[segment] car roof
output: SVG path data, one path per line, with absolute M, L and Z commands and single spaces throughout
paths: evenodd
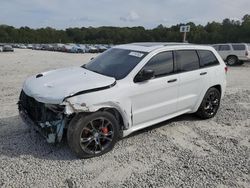
M 146 52 L 151 52 L 158 49 L 165 48 L 169 48 L 170 50 L 172 49 L 184 47 L 187 48 L 193 48 L 198 49 L 196 48 L 201 47 L 205 48 L 209 46 L 203 45 L 198 45 L 186 43 L 168 42 L 142 42 L 140 43 L 135 43 L 119 45 L 112 47 L 115 48 L 124 49 L 137 51 Z
M 220 43 L 216 44 L 213 44 L 213 46 L 218 45 L 247 45 L 247 43 Z

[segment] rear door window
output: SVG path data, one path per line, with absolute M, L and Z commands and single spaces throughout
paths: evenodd
M 230 46 L 228 45 L 220 45 L 219 47 L 219 51 L 230 51 Z
M 206 67 L 210 66 L 219 65 L 219 62 L 215 55 L 210 51 L 206 50 L 198 50 L 198 52 L 200 59 L 200 66 L 202 67 Z
M 242 51 L 246 50 L 246 49 L 245 45 L 232 45 L 233 49 L 237 51 Z
M 195 50 L 177 50 L 179 51 L 175 51 L 175 57 L 177 65 L 177 71 L 179 72 L 183 72 L 195 70 L 199 69 L 200 65 L 199 64 L 199 59 L 197 54 Z

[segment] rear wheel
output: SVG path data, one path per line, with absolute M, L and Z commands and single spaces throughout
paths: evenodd
M 227 59 L 227 63 L 229 66 L 233 66 L 237 64 L 238 62 L 238 58 L 235 56 L 229 56 Z
M 71 122 L 68 128 L 67 137 L 69 146 L 76 154 L 80 158 L 89 158 L 98 156 L 102 155 L 111 150 L 114 146 L 118 139 L 118 123 L 114 116 L 107 112 L 98 112 L 88 115 L 77 115 Z
M 199 108 L 196 114 L 203 119 L 207 119 L 211 118 L 215 116 L 219 108 L 220 104 L 221 94 L 218 90 L 219 89 L 214 88 L 210 88 L 205 95 Z

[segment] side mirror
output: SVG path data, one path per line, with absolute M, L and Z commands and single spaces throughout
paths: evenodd
M 134 80 L 136 82 L 142 82 L 150 79 L 154 77 L 154 72 L 153 70 L 149 70 L 145 69 L 141 71 L 140 71 L 137 75 Z

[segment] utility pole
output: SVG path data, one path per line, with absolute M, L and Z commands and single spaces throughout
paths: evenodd
M 187 42 L 186 41 L 187 32 L 184 32 L 183 37 L 183 43 Z

